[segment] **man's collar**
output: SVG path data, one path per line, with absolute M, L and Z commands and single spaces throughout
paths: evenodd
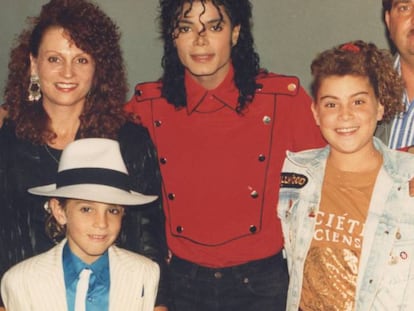
M 398 73 L 401 77 L 401 57 L 399 53 L 396 53 L 395 58 L 394 64 L 394 68 Z M 412 103 L 410 102 L 407 90 L 405 87 L 402 100 L 404 105 L 407 110 L 410 105 Z M 401 114 L 402 116 L 402 113 Z
M 400 76 L 401 74 L 401 65 L 400 54 L 396 53 L 398 54 L 395 55 L 394 68 L 398 73 Z
M 222 83 L 216 88 L 212 90 L 207 90 L 191 77 L 187 70 L 185 73 L 185 84 L 187 96 L 187 110 L 188 114 L 192 114 L 193 112 L 198 110 L 203 111 L 202 105 L 207 99 L 213 98 L 217 103 L 217 107 L 220 108 L 227 107 L 233 110 L 236 110 L 238 104 L 238 100 L 239 94 L 238 90 L 234 83 L 234 71 L 232 66 L 230 66 L 230 69 Z

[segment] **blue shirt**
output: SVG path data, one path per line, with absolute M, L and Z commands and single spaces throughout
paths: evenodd
M 108 253 L 107 251 L 96 261 L 90 265 L 86 264 L 78 257 L 72 253 L 67 242 L 63 250 L 63 264 L 66 293 L 68 307 L 68 311 L 74 311 L 75 298 L 76 294 L 76 289 L 80 272 L 86 268 L 92 270 L 90 277 L 86 303 L 86 311 L 107 311 L 109 307 L 109 294 L 110 284 L 109 261 Z
M 398 115 L 394 118 L 392 125 L 389 143 L 389 147 L 393 149 L 397 149 L 410 146 L 414 146 L 414 103 L 410 101 L 406 91 L 403 97 L 403 101 L 405 108 L 405 112 Z M 401 75 L 401 69 L 400 56 L 398 55 L 395 61 L 394 67 Z

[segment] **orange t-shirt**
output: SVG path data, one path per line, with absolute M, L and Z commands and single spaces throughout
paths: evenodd
M 304 311 L 313 310 L 317 311 L 328 310 L 336 310 L 341 311 L 354 310 L 355 294 L 359 262 L 363 237 L 363 230 L 375 181 L 382 163 L 372 171 L 362 174 L 358 172 L 343 172 L 331 166 L 327 163 L 321 197 L 320 209 L 316 215 L 316 224 L 313 239 L 305 263 L 300 309 Z

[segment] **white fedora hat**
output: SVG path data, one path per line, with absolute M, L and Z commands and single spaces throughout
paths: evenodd
M 93 201 L 111 204 L 128 205 L 139 205 L 148 203 L 156 200 L 158 196 L 146 195 L 130 190 L 129 176 L 120 151 L 120 147 L 117 141 L 103 138 L 87 138 L 77 140 L 69 144 L 63 151 L 60 160 L 55 184 L 48 185 L 31 188 L 27 190 L 32 194 L 50 197 L 76 199 Z

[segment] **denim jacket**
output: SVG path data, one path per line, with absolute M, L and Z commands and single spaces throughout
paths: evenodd
M 379 172 L 374 188 L 363 233 L 363 240 L 357 282 L 355 311 L 380 310 L 414 310 L 414 197 L 409 197 L 408 182 L 414 175 L 414 156 L 410 154 L 388 149 L 379 139 L 374 138 L 375 147 L 383 154 L 383 164 Z M 322 149 L 315 149 L 296 153 L 288 152 L 283 166 L 278 208 L 278 215 L 281 220 L 285 242 L 290 278 L 287 306 L 287 310 L 297 311 L 301 297 L 304 263 L 313 238 L 316 219 L 312 216 L 318 212 L 326 162 L 330 150 L 328 146 Z

